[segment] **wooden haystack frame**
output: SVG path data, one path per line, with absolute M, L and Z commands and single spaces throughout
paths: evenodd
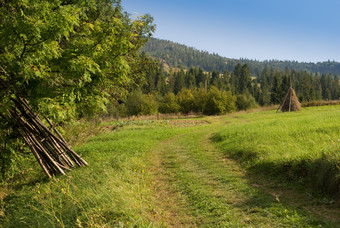
M 8 83 L 0 77 L 0 89 L 6 89 L 12 96 L 10 99 L 12 103 L 12 107 L 8 110 L 8 115 L 15 120 L 15 121 L 23 139 L 30 149 L 43 169 L 46 174 L 49 178 L 59 173 L 65 175 L 65 170 L 69 170 L 75 166 L 85 166 L 89 164 L 75 152 L 65 140 L 57 129 L 47 117 L 43 116 L 46 122 L 44 123 L 32 109 L 27 100 L 23 98 L 17 93 L 10 89 L 10 87 Z M 49 127 L 45 126 L 49 124 Z
M 283 100 L 283 101 L 277 110 L 277 112 L 281 111 L 282 112 L 299 111 L 301 110 L 301 106 L 300 102 L 299 102 L 295 92 L 293 88 L 291 87 L 290 87 L 286 95 Z

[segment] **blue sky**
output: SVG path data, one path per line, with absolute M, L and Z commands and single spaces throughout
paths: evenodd
M 307 62 L 318 62 L 330 60 L 340 61 L 340 0 L 334 0 L 170 0 L 122 0 L 123 9 L 133 16 L 149 13 L 154 17 L 157 27 L 154 37 L 173 41 L 223 56 L 231 58 L 244 58 L 262 60 L 276 59 L 281 60 L 293 60 Z

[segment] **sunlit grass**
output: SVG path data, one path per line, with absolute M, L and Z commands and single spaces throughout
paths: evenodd
M 249 168 L 253 168 L 262 172 L 276 176 L 278 175 L 284 179 L 303 181 L 317 190 L 330 193 L 336 193 L 340 182 L 339 174 L 340 152 L 339 148 L 340 142 L 340 106 L 328 106 L 326 107 L 316 107 L 304 109 L 300 112 L 282 113 L 276 113 L 275 110 L 242 114 L 235 116 L 229 116 L 225 118 L 229 124 L 222 130 L 214 136 L 214 140 L 218 142 L 223 151 L 228 155 L 238 159 Z
M 278 180 L 286 180 L 307 184 L 313 179 L 315 183 L 328 183 L 330 187 L 334 186 L 334 169 L 339 162 L 339 153 L 340 106 L 311 108 L 300 112 L 276 114 L 274 110 L 246 113 L 236 113 L 221 117 L 212 117 L 185 119 L 159 120 L 117 120 L 93 123 L 78 123 L 73 127 L 65 128 L 66 137 L 75 145 L 75 149 L 90 165 L 86 167 L 74 169 L 65 176 L 58 176 L 49 181 L 44 175 L 37 165 L 21 179 L 6 187 L 7 195 L 0 200 L 0 226 L 9 227 L 157 227 L 165 224 L 196 226 L 221 226 L 230 227 L 279 226 L 316 227 L 321 224 L 325 227 L 332 227 L 332 223 L 295 206 L 282 204 L 272 195 L 250 185 L 246 179 L 246 171 L 241 169 L 234 161 L 224 160 L 224 156 L 236 158 L 247 168 L 262 173 L 266 173 Z M 216 149 L 209 139 L 213 139 L 220 149 Z M 158 190 L 157 185 L 162 191 L 161 198 L 157 198 Z M 319 189 L 319 185 L 315 184 L 314 189 Z M 330 179 L 324 178 L 327 173 Z M 175 218 L 179 221 L 168 221 Z

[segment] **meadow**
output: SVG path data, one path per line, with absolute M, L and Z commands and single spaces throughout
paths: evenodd
M 144 120 L 146 119 L 104 121 L 96 124 L 80 123 L 65 128 L 65 133 L 77 152 L 83 156 L 90 165 L 68 172 L 66 176 L 58 176 L 50 180 L 46 178 L 37 165 L 30 168 L 21 179 L 1 185 L 0 218 L 0 226 L 5 227 L 193 227 L 197 226 L 210 227 L 340 227 L 340 215 L 338 194 L 340 173 L 339 169 L 340 157 L 339 149 L 340 117 L 340 106 L 325 106 L 323 107 L 310 107 L 299 112 L 289 113 L 276 113 L 274 109 L 229 114 L 224 116 L 219 116 L 158 120 Z
M 228 119 L 228 127 L 217 133 L 214 137 L 214 141 L 218 143 L 221 149 L 227 154 L 243 163 L 246 168 L 256 170 L 286 181 L 302 182 L 317 191 L 333 195 L 339 193 L 340 179 L 340 111 L 339 106 L 323 106 L 304 109 L 300 112 L 282 113 L 276 113 L 272 111 L 266 112 L 257 112 L 235 115 Z

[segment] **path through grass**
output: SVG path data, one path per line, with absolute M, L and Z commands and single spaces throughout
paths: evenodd
M 160 143 L 154 150 L 155 162 L 156 167 L 153 172 L 156 178 L 154 188 L 156 195 L 160 214 L 163 219 L 160 223 L 174 227 L 183 226 L 242 227 L 336 227 L 333 223 L 322 218 L 306 208 L 303 210 L 295 198 L 294 201 L 286 200 L 283 204 L 278 196 L 273 193 L 271 187 L 263 188 L 263 184 L 269 184 L 262 181 L 255 184 L 257 180 L 249 180 L 244 170 L 233 161 L 225 157 L 221 151 L 213 146 L 210 139 L 213 133 L 221 127 L 221 121 L 206 128 L 193 130 L 184 134 L 177 135 Z
M 246 125 L 253 122 L 248 116 L 256 117 L 256 114 L 235 114 L 228 116 L 176 120 L 108 122 L 101 124 L 106 128 L 106 132 L 88 139 L 75 149 L 90 163 L 89 167 L 76 169 L 65 176 L 59 176 L 49 181 L 35 171 L 29 171 L 20 181 L 1 186 L 2 192 L 0 199 L 0 227 L 198 227 L 340 227 L 339 210 L 320 200 L 315 200 L 311 197 L 277 182 L 272 182 L 258 173 L 253 173 L 243 165 L 231 159 L 226 147 L 225 136 L 243 129 L 236 126 Z M 266 112 L 257 116 L 261 119 L 270 114 Z M 220 141 L 216 145 L 216 137 L 220 137 Z M 228 132 L 231 128 L 236 131 Z M 38 170 L 36 166 L 33 170 Z

